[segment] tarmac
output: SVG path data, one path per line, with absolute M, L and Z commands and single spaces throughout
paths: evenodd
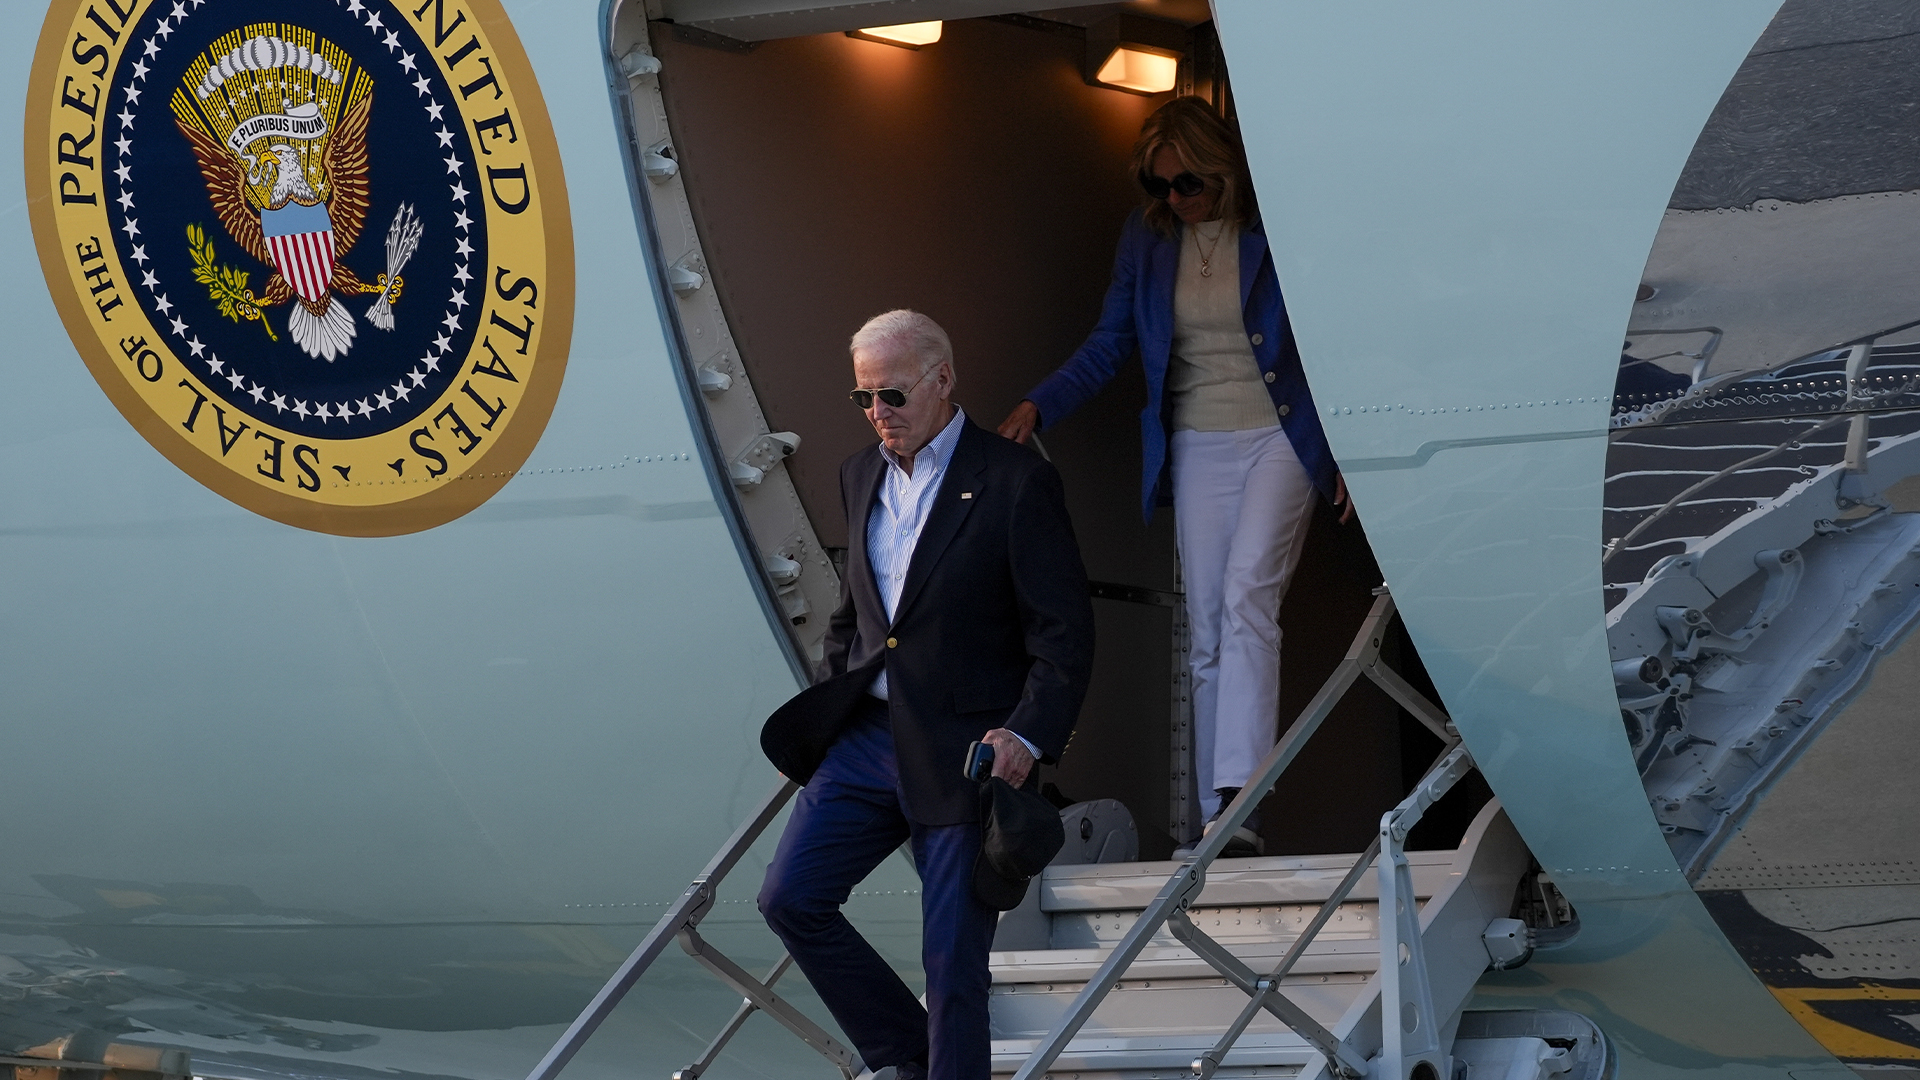
M 1675 190 L 1643 279 L 1657 294 L 1631 310 L 1630 330 L 1718 327 L 1725 332 L 1710 374 L 1771 368 L 1842 341 L 1920 318 L 1920 6 L 1905 0 L 1788 0 L 1756 44 L 1707 122 Z M 1909 332 L 1882 343 L 1920 340 L 1920 332 Z M 1690 365 L 1678 359 L 1663 366 L 1682 372 Z
M 1740 68 L 1709 119 L 1676 188 L 1671 205 L 1677 209 L 1739 208 L 1765 199 L 1807 204 L 1853 193 L 1920 190 L 1920 99 L 1914 92 L 1920 65 L 1920 7 L 1907 0 L 1787 0 Z
M 1725 332 L 1708 374 L 1768 369 L 1850 339 L 1920 319 L 1920 194 L 1920 190 L 1842 196 L 1804 204 L 1765 201 L 1746 209 L 1669 211 L 1656 239 L 1643 281 L 1658 291 L 1650 300 L 1634 305 L 1627 338 L 1642 330 L 1716 327 Z M 1881 345 L 1920 340 L 1920 327 L 1887 338 Z M 1636 344 L 1635 355 L 1649 355 L 1669 349 Z M 1695 348 L 1700 340 L 1688 338 L 1685 346 Z

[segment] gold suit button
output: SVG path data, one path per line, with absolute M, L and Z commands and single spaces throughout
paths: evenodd
M 893 648 L 897 647 L 898 643 L 896 638 L 889 637 L 886 642 L 887 648 Z

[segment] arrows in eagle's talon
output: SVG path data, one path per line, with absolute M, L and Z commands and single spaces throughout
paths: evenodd
M 387 271 L 378 276 L 376 285 L 366 287 L 368 291 L 382 294 L 368 310 L 366 317 L 371 324 L 385 330 L 393 330 L 394 322 L 391 304 L 399 298 L 403 282 L 399 273 L 417 248 L 424 229 L 410 204 L 402 203 L 396 212 L 387 237 Z

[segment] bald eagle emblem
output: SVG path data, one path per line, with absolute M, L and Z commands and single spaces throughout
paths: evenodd
M 333 361 L 353 348 L 357 319 L 342 301 L 349 296 L 379 294 L 364 316 L 378 329 L 394 329 L 393 305 L 402 291 L 400 271 L 418 246 L 423 226 L 409 204 L 400 204 L 387 234 L 386 269 L 370 284 L 343 262 L 364 230 L 371 201 L 367 136 L 372 107 L 372 78 L 335 45 L 308 32 L 285 27 L 280 34 L 234 32 L 190 64 L 171 100 L 175 123 L 190 146 L 215 213 L 231 239 L 269 271 L 258 295 L 246 283 L 250 274 L 216 264 L 214 248 L 199 229 L 189 229 L 196 276 L 225 315 L 236 321 L 257 320 L 275 337 L 267 312 L 287 304 L 286 332 L 308 356 Z

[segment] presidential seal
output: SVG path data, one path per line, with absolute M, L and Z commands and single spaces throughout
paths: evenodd
M 33 232 L 49 288 L 82 358 L 111 401 L 153 447 L 207 487 L 253 511 L 297 527 L 348 535 L 390 535 L 434 527 L 481 505 L 518 470 L 545 427 L 563 375 L 572 317 L 571 229 L 554 138 L 532 72 L 496 0 L 278 0 L 56 0 L 41 33 L 28 101 L 25 162 Z

